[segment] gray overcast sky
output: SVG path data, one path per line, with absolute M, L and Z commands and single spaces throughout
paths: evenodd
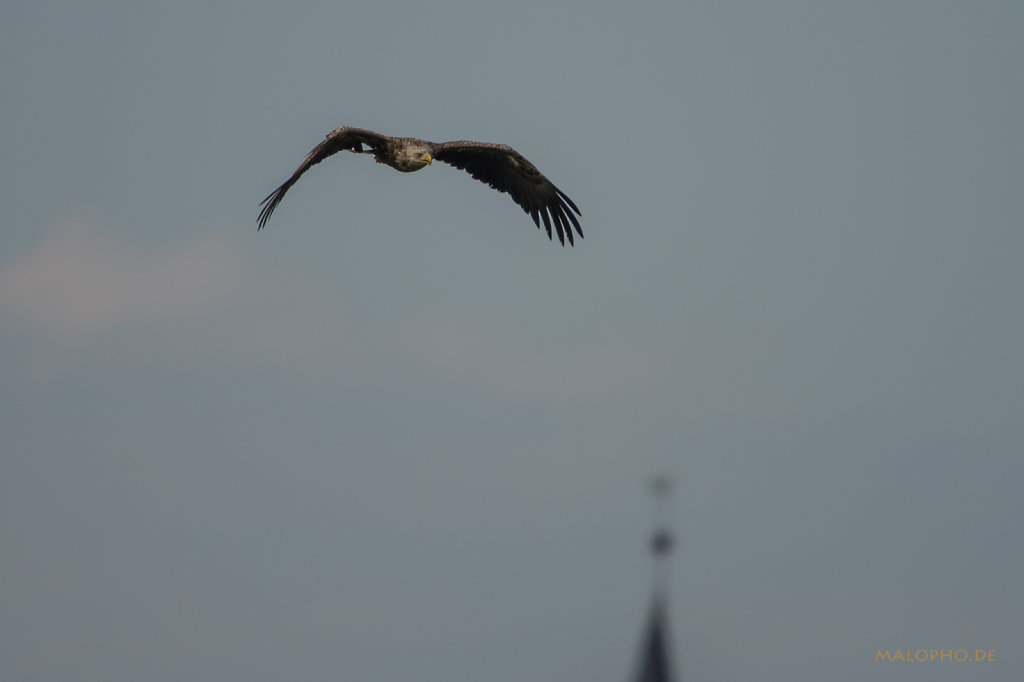
M 676 658 L 686 680 L 1012 680 L 1024 673 L 1021 521 L 1024 433 L 1023 96 L 1024 4 L 1017 2 L 450 2 L 17 2 L 13 3 L 0 21 L 0 201 L 4 207 L 0 240 L 0 679 L 11 681 L 348 680 L 411 682 L 626 681 L 648 596 L 649 476 L 664 470 L 679 482 L 671 517 L 681 541 L 671 572 Z M 441 164 L 409 176 L 347 154 L 315 167 L 287 196 L 265 232 L 256 233 L 258 204 L 329 130 L 345 123 L 418 138 L 504 141 L 524 153 L 581 206 L 586 237 L 574 250 L 550 243 L 510 199 Z M 993 648 L 995 663 L 876 664 L 877 650 Z

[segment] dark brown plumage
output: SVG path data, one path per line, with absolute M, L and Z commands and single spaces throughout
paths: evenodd
M 583 234 L 576 216 L 582 214 L 571 199 L 554 185 L 527 159 L 507 145 L 467 141 L 437 143 L 413 138 L 390 137 L 368 130 L 349 127 L 340 127 L 327 135 L 324 141 L 312 150 L 303 162 L 285 182 L 264 199 L 259 217 L 259 230 L 263 228 L 287 191 L 310 167 L 341 151 L 374 155 L 375 160 L 403 172 L 414 172 L 437 160 L 466 171 L 474 178 L 501 192 L 507 193 L 533 220 L 539 229 L 542 219 L 548 235 L 552 239 L 552 225 L 563 246 L 567 236 L 570 245 L 574 245 L 573 227 L 581 239 Z

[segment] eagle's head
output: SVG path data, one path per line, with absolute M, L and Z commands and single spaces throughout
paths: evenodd
M 412 172 L 431 164 L 433 159 L 427 148 L 414 145 L 409 145 L 399 150 L 395 157 L 393 167 L 404 172 Z

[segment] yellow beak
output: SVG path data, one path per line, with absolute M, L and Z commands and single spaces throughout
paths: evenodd
M 425 161 L 428 165 L 432 165 L 432 158 L 430 154 L 429 153 L 425 153 L 421 156 L 421 160 Z

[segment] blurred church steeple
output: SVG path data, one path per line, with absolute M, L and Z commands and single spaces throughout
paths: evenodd
M 671 641 L 668 614 L 669 580 L 669 560 L 673 545 L 673 538 L 668 526 L 668 503 L 672 488 L 672 481 L 665 476 L 658 476 L 652 483 L 651 490 L 654 500 L 654 528 L 650 542 L 650 548 L 654 561 L 653 589 L 647 620 L 637 656 L 635 669 L 629 682 L 674 682 L 671 649 Z

